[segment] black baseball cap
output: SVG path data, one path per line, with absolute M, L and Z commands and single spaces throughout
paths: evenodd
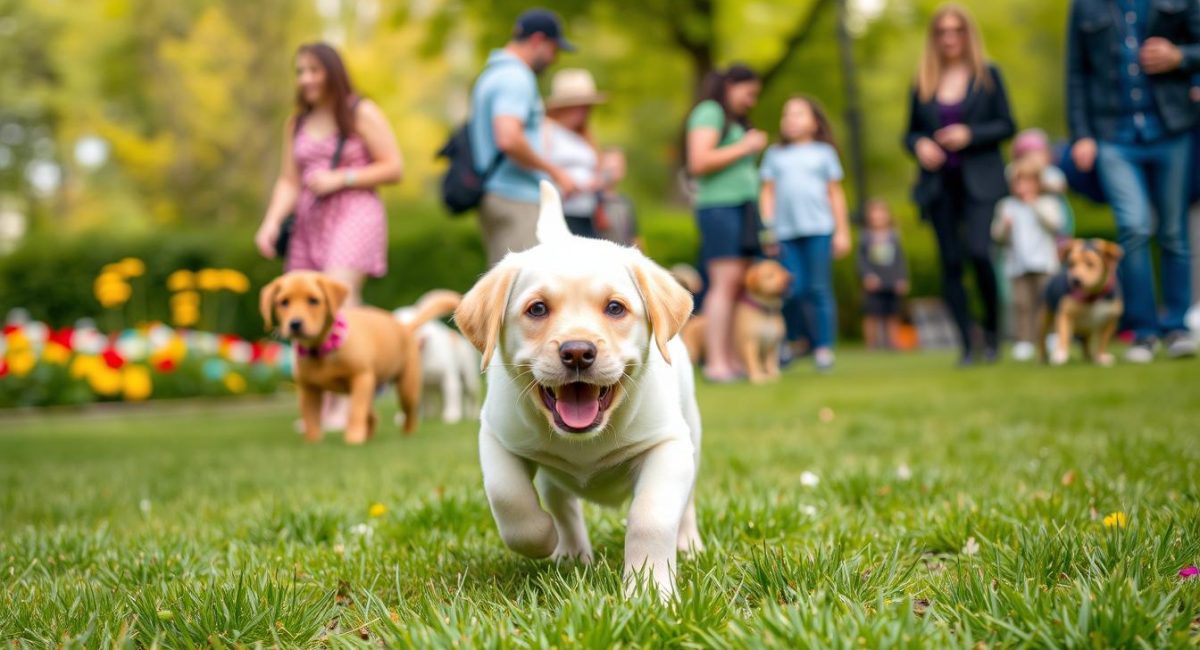
M 563 36 L 563 27 L 561 19 L 557 14 L 547 9 L 536 8 L 525 11 L 517 18 L 513 33 L 516 40 L 523 40 L 536 33 L 540 33 L 555 41 L 559 49 L 570 52 L 576 51 L 576 47 Z

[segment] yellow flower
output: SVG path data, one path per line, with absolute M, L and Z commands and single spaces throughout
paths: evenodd
M 1107 528 L 1115 527 L 1124 529 L 1127 525 L 1127 518 L 1124 512 L 1113 512 L 1103 518 L 1103 525 Z
M 70 359 L 71 355 L 71 351 L 66 347 L 56 341 L 49 341 L 44 348 L 42 354 L 43 359 L 47 362 L 56 365 L 65 365 Z
M 70 376 L 74 379 L 82 379 L 88 377 L 94 372 L 96 368 L 104 364 L 101 358 L 95 355 L 78 355 L 72 360 L 69 370 Z
M 223 281 L 223 286 L 230 291 L 240 294 L 248 291 L 250 287 L 250 282 L 246 275 L 234 269 L 226 269 L 222 271 Z
M 7 335 L 6 340 L 8 349 L 11 354 L 13 351 L 28 350 L 32 347 L 28 338 L 21 329 L 16 329 Z
M 151 375 L 147 367 L 140 365 L 127 365 L 122 370 L 123 395 L 124 399 L 130 401 L 141 401 L 147 399 L 152 391 Z
M 240 394 L 246 391 L 247 383 L 243 376 L 235 372 L 230 372 L 224 377 L 223 382 L 226 389 L 235 394 Z
M 17 377 L 23 377 L 29 374 L 34 368 L 37 362 L 37 358 L 31 350 L 27 350 L 9 351 L 7 359 L 10 372 Z
M 221 290 L 223 285 L 221 272 L 216 269 L 202 269 L 195 274 L 196 284 L 199 289 L 205 291 L 217 291 Z
M 194 325 L 199 319 L 199 311 L 200 295 L 194 290 L 176 292 L 170 299 L 172 314 L 172 320 L 176 326 L 183 327 Z
M 111 396 L 118 394 L 121 389 L 121 372 L 102 363 L 97 365 L 87 377 L 89 384 L 93 391 L 100 395 Z
M 131 257 L 126 257 L 118 262 L 116 265 L 120 270 L 121 274 L 127 277 L 139 277 L 145 273 L 145 265 L 143 261 L 139 259 Z
M 193 289 L 195 284 L 195 276 L 190 270 L 182 269 L 171 273 L 168 277 L 166 282 L 169 290 L 175 292 L 189 290 Z
M 104 271 L 94 280 L 94 293 L 97 300 L 105 307 L 113 307 L 122 304 L 128 300 L 132 292 L 131 287 L 120 274 L 112 271 Z
M 377 502 L 370 505 L 368 511 L 368 515 L 373 518 L 378 518 L 384 516 L 387 512 L 387 506 Z

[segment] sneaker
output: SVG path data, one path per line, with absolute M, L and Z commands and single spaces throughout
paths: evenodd
M 1023 362 L 1031 361 L 1035 357 L 1036 351 L 1033 343 L 1026 341 L 1017 341 L 1012 347 L 1011 352 L 1011 356 L 1014 361 Z
M 1129 347 L 1124 356 L 1125 361 L 1129 363 L 1142 364 L 1146 364 L 1150 363 L 1154 360 L 1155 354 L 1156 340 L 1153 338 L 1143 338 L 1137 340 Z
M 826 372 L 832 370 L 835 360 L 834 354 L 832 350 L 828 348 L 818 348 L 813 352 L 814 361 L 817 371 Z
M 1190 333 L 1185 330 L 1180 330 L 1169 333 L 1165 338 L 1164 342 L 1166 350 L 1166 356 L 1170 359 L 1177 359 L 1190 358 L 1197 355 L 1197 343 Z

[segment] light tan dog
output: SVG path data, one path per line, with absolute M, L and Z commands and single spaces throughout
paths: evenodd
M 343 308 L 349 289 L 343 284 L 317 272 L 295 271 L 277 278 L 261 290 L 260 307 L 268 331 L 278 319 L 280 335 L 293 343 L 296 356 L 294 373 L 299 389 L 299 400 L 306 442 L 317 442 L 321 436 L 320 412 L 324 392 L 349 394 L 350 408 L 344 441 L 349 444 L 361 444 L 373 435 L 376 421 L 373 409 L 373 399 L 378 386 L 394 381 L 405 418 L 404 431 L 409 434 L 417 427 L 421 386 L 421 361 L 415 329 L 429 320 L 449 314 L 457 307 L 461 297 L 453 291 L 433 291 L 421 299 L 411 320 L 402 325 L 388 311 L 366 306 Z
M 782 313 L 782 305 L 792 281 L 792 276 L 782 265 L 773 260 L 762 260 L 750 266 L 744 278 L 744 293 L 739 299 L 734 309 L 732 333 L 736 350 L 751 382 L 758 384 L 778 379 L 780 372 L 780 350 L 785 337 L 785 325 Z
M 1062 251 L 1063 269 L 1050 280 L 1045 292 L 1045 301 L 1038 345 L 1041 360 L 1056 365 L 1065 364 L 1069 359 L 1070 344 L 1077 335 L 1081 336 L 1085 358 L 1103 366 L 1113 365 L 1114 358 L 1107 348 L 1123 313 L 1123 302 L 1120 286 L 1116 276 L 1118 263 L 1123 255 L 1123 249 L 1118 244 L 1098 239 L 1074 239 Z M 1055 350 L 1047 351 L 1046 340 L 1050 331 L 1055 331 Z
M 763 260 L 754 264 L 747 270 L 744 280 L 745 291 L 734 308 L 732 336 L 735 348 L 750 380 L 755 383 L 762 383 L 776 379 L 779 375 L 779 353 L 786 333 L 781 311 L 783 301 L 793 278 L 780 263 L 772 260 Z M 700 364 L 704 358 L 706 318 L 703 314 L 694 314 L 680 333 L 693 364 Z M 676 265 L 671 268 L 671 272 L 678 282 L 694 294 L 700 287 L 699 275 L 688 265 Z

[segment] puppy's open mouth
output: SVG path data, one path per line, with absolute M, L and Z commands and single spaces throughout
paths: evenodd
M 554 387 L 539 385 L 539 392 L 544 406 L 550 411 L 557 426 L 564 431 L 575 433 L 590 432 L 600 425 L 606 412 L 612 404 L 618 388 L 617 384 L 604 386 L 582 382 L 573 382 Z

